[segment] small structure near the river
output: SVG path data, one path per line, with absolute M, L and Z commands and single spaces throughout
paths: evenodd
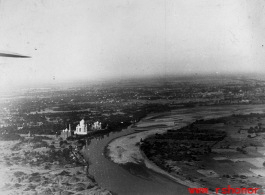
M 67 128 L 63 130 L 62 131 L 60 136 L 62 139 L 66 139 L 71 136 L 72 136 L 71 127 L 69 123 L 69 129 Z
M 32 135 L 30 131 L 29 130 L 28 137 L 32 137 Z

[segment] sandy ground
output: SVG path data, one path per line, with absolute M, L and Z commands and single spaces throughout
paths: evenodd
M 0 183 L 1 195 L 8 194 L 12 195 L 19 194 L 38 194 L 43 195 L 62 194 L 66 195 L 70 194 L 102 195 L 110 195 L 112 194 L 108 191 L 99 187 L 92 177 L 86 174 L 86 167 L 72 163 L 69 164 L 66 162 L 62 164 L 50 158 L 49 162 L 40 162 L 41 158 L 37 154 L 45 156 L 50 149 L 45 147 L 38 148 L 34 148 L 34 144 L 27 144 L 27 143 L 20 145 L 14 151 L 14 146 L 17 145 L 18 141 L 0 141 Z
M 120 164 L 125 164 L 129 162 L 132 162 L 137 164 L 141 162 L 143 162 L 144 159 L 142 155 L 139 146 L 136 144 L 139 143 L 141 139 L 145 139 L 146 137 L 155 133 L 160 133 L 165 131 L 165 129 L 161 130 L 162 129 L 155 129 L 151 131 L 146 131 L 135 134 L 128 135 L 114 140 L 109 144 L 107 148 L 109 152 L 109 156 L 113 162 Z

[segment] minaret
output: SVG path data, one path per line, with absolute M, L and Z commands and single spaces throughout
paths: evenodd
M 69 128 L 68 133 L 69 131 L 68 136 L 72 136 L 71 131 L 71 125 L 69 123 Z

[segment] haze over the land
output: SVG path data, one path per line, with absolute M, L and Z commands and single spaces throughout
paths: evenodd
M 33 57 L 28 59 L 8 58 L 0 58 L 0 88 L 3 89 L 23 83 L 54 82 L 66 80 L 82 80 L 131 77 L 136 76 L 153 75 L 164 76 L 169 74 L 220 73 L 265 73 L 263 63 L 265 59 L 264 51 L 265 39 L 264 33 L 265 27 L 265 2 L 261 0 L 166 0 L 74 0 L 40 0 L 36 1 L 16 0 L 1 0 L 0 5 L 0 49 Z

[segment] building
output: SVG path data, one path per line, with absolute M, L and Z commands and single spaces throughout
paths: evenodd
M 60 137 L 64 139 L 66 139 L 71 136 L 72 136 L 71 127 L 69 123 L 69 129 L 65 128 L 67 129 L 62 130 Z
M 22 130 L 23 128 L 23 126 L 19 126 L 18 125 L 17 130 Z
M 84 120 L 83 118 L 77 126 L 76 127 L 76 131 L 75 129 L 74 134 L 81 135 L 86 135 L 88 131 L 87 123 L 86 125 Z
M 95 121 L 97 122 L 95 122 L 91 125 L 91 129 L 94 130 L 98 130 L 102 129 L 101 122 Z
M 30 133 L 32 132 L 30 131 L 29 130 L 28 137 L 34 137 L 34 134 Z

